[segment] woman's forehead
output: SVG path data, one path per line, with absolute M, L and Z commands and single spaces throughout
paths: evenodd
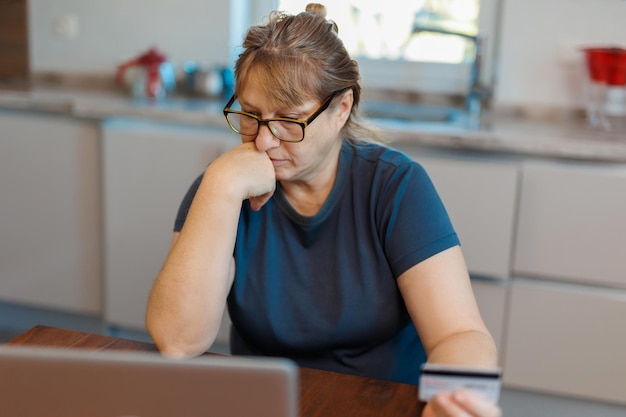
M 291 117 L 298 118 L 308 113 L 313 105 L 310 100 L 301 103 L 291 102 L 287 103 L 274 100 L 266 95 L 256 84 L 250 84 L 242 90 L 242 95 L 237 97 L 242 108 L 248 111 L 252 111 L 275 116 L 279 114 L 284 115 L 290 113 Z
M 244 76 L 237 80 L 236 92 L 238 97 L 243 98 L 248 96 L 251 91 L 255 95 L 260 95 L 277 106 L 282 107 L 296 107 L 313 100 L 317 98 L 309 85 L 304 85 L 293 78 L 289 79 L 283 74 L 278 74 L 272 71 L 269 71 L 261 66 L 254 66 L 245 72 Z

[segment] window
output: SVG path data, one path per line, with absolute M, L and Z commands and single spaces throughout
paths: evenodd
M 363 82 L 365 88 L 444 94 L 465 94 L 468 88 L 470 67 L 475 53 L 474 42 L 464 37 L 447 35 L 423 30 L 413 34 L 413 27 L 431 28 L 473 36 L 480 33 L 485 39 L 481 81 L 486 85 L 491 85 L 493 55 L 496 37 L 498 0 L 387 0 L 383 2 L 371 0 L 333 0 L 322 2 L 328 8 L 328 17 L 339 25 L 339 34 L 351 55 L 359 61 Z M 254 4 L 253 16 L 259 16 L 258 22 L 267 16 L 269 10 L 279 9 L 292 13 L 300 13 L 311 0 L 263 0 Z
M 420 0 L 411 2 L 404 0 L 335 0 L 327 5 L 329 17 L 337 23 L 340 29 L 340 36 L 352 56 L 357 58 L 436 62 L 459 64 L 464 62 L 469 49 L 473 48 L 468 40 L 458 36 L 452 36 L 424 31 L 417 33 L 412 33 L 414 25 L 418 24 L 425 27 L 435 27 L 476 36 L 479 0 Z M 294 13 L 304 10 L 308 0 L 279 0 L 278 9 Z

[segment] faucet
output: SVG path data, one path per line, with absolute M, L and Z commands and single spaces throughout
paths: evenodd
M 460 32 L 451 31 L 433 27 L 422 26 L 417 22 L 415 22 L 412 29 L 411 35 L 423 32 L 437 33 L 462 37 L 473 42 L 475 52 L 471 67 L 469 79 L 469 87 L 465 97 L 465 101 L 464 106 L 468 116 L 468 127 L 473 128 L 479 128 L 481 125 L 481 118 L 483 105 L 483 101 L 491 97 L 491 90 L 481 82 L 481 77 L 482 65 L 484 50 L 484 36 L 480 35 L 470 35 Z

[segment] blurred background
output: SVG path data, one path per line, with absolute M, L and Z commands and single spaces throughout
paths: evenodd
M 626 0 L 436 0 L 400 1 L 332 0 L 326 6 L 352 56 L 359 60 L 365 91 L 364 110 L 396 139 L 395 145 L 423 164 L 431 175 L 460 234 L 481 312 L 497 343 L 504 372 L 504 416 L 626 416 L 624 386 L 626 335 L 623 324 L 626 308 L 626 180 Z M 142 322 L 147 294 L 165 256 L 178 204 L 190 183 L 212 159 L 238 143 L 225 124 L 220 110 L 232 91 L 232 67 L 247 27 L 264 21 L 271 10 L 303 11 L 306 0 L 0 0 L 0 341 L 7 340 L 38 323 L 149 341 Z M 228 318 L 226 314 L 214 351 L 228 352 Z

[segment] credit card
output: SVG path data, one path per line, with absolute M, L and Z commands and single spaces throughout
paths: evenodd
M 501 368 L 483 368 L 466 366 L 426 363 L 422 365 L 419 388 L 418 389 L 420 401 L 429 401 L 440 392 L 452 392 L 460 389 L 464 389 L 475 393 L 495 403 L 498 403 L 501 389 Z

